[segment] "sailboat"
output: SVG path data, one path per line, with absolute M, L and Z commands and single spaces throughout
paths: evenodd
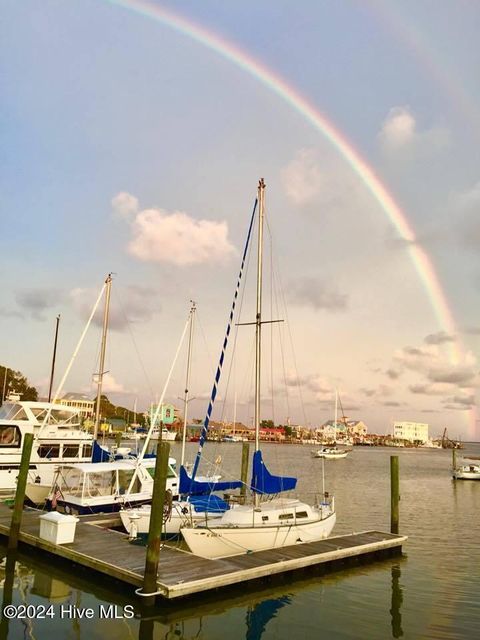
M 196 555 L 207 558 L 219 558 L 314 541 L 327 537 L 335 526 L 336 516 L 333 497 L 324 494 L 320 503 L 312 506 L 298 500 L 276 496 L 282 493 L 294 489 L 296 485 L 296 478 L 275 476 L 270 473 L 265 465 L 259 445 L 261 368 L 262 284 L 264 203 L 265 182 L 261 179 L 258 186 L 257 199 L 259 206 L 256 313 L 255 404 L 255 451 L 253 457 L 253 470 L 250 488 L 253 494 L 253 503 L 237 505 L 212 522 L 200 523 L 182 528 L 181 532 L 190 550 Z M 182 484 L 182 467 L 180 473 L 180 483 Z
M 335 447 L 324 446 L 319 449 L 312 451 L 312 455 L 314 458 L 333 459 L 342 459 L 348 456 L 348 451 L 344 449 L 338 449 Z M 338 402 L 338 388 L 335 391 L 335 406 L 334 423 L 335 431 L 336 433 L 338 418 L 337 419 L 338 410 L 337 412 Z M 344 424 L 345 422 L 345 416 L 343 416 Z M 342 411 L 343 414 L 343 408 Z
M 184 493 L 181 497 L 177 496 L 172 500 L 168 515 L 164 520 L 163 531 L 164 535 L 170 538 L 178 536 L 181 528 L 186 525 L 202 520 L 218 517 L 230 507 L 223 499 L 211 492 L 218 489 L 219 475 L 204 477 L 197 477 L 197 483 L 202 483 L 203 487 L 200 491 Z M 143 504 L 137 508 L 125 508 L 120 511 L 120 516 L 124 527 L 131 537 L 144 536 L 148 534 L 149 530 L 151 511 L 151 504 Z M 188 319 L 189 333 L 184 401 L 184 415 L 182 439 L 181 464 L 182 470 L 185 463 L 186 435 L 188 418 L 189 388 L 193 338 L 196 304 L 192 301 Z M 222 483 L 221 488 L 231 488 L 231 483 Z

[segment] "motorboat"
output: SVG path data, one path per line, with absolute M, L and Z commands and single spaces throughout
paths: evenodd
M 58 468 L 53 480 L 50 496 L 46 506 L 61 512 L 76 515 L 117 512 L 126 507 L 137 507 L 151 501 L 152 497 L 156 458 L 143 458 L 142 460 L 128 459 L 102 463 L 64 464 Z M 174 458 L 169 458 L 166 488 L 173 496 L 178 496 L 178 479 L 175 467 L 176 462 Z
M 61 463 L 86 462 L 91 461 L 93 440 L 92 435 L 83 428 L 80 415 L 76 409 L 56 403 L 14 400 L 4 402 L 0 409 L 0 493 L 9 495 L 15 492 L 25 434 L 30 433 L 34 435 L 27 485 L 27 498 L 36 503 L 35 488 L 42 486 L 51 486 L 55 468 Z
M 335 459 L 341 459 L 347 457 L 348 451 L 342 449 L 338 449 L 334 447 L 322 447 L 322 448 L 311 452 L 314 458 Z

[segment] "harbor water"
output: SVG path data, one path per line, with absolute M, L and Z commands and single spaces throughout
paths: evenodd
M 14 564 L 7 560 L 5 547 L 0 548 L 3 558 L 0 570 L 4 605 L 10 603 L 26 615 L 8 620 L 4 615 L 0 627 L 0 638 L 112 638 L 116 640 L 142 638 L 224 640 L 290 640 L 306 638 L 381 640 L 391 638 L 449 640 L 476 638 L 480 627 L 480 482 L 453 481 L 451 475 L 452 451 L 436 449 L 397 449 L 378 447 L 356 447 L 345 459 L 324 461 L 312 457 L 310 445 L 266 445 L 262 447 L 266 464 L 272 472 L 298 477 L 298 495 L 309 502 L 324 489 L 334 494 L 338 520 L 333 534 L 373 530 L 388 531 L 390 524 L 390 455 L 398 455 L 400 467 L 400 533 L 410 536 L 401 556 L 324 575 L 305 574 L 294 579 L 287 575 L 271 584 L 241 586 L 227 592 L 220 591 L 182 602 L 159 604 L 151 610 L 142 609 L 132 590 L 93 577 L 86 571 L 63 564 L 57 567 L 54 560 L 21 550 Z M 209 443 L 204 452 L 213 463 L 221 464 L 225 476 L 239 476 L 242 444 L 238 443 Z M 464 456 L 480 456 L 480 444 L 467 444 L 457 455 L 458 462 Z M 171 454 L 180 459 L 180 444 L 172 443 Z M 188 455 L 192 460 L 197 444 L 188 444 Z M 44 608 L 46 615 L 38 617 Z

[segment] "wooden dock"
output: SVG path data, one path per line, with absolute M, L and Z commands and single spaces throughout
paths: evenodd
M 321 541 L 213 560 L 201 558 L 181 549 L 165 546 L 161 549 L 157 583 L 159 594 L 168 600 L 236 585 L 248 581 L 265 579 L 272 576 L 316 567 L 333 568 L 360 560 L 375 559 L 401 552 L 402 544 L 407 540 L 406 536 L 374 531 L 332 537 Z M 75 542 L 71 544 L 56 545 L 39 538 L 39 512 L 35 510 L 24 510 L 19 539 L 20 543 L 77 564 L 137 588 L 142 586 L 146 552 L 145 547 L 130 544 L 126 535 L 86 522 L 77 522 Z M 0 504 L 0 536 L 8 537 L 12 512 L 7 506 Z

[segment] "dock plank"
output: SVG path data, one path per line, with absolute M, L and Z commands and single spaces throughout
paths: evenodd
M 378 531 L 369 531 L 333 537 L 324 540 L 212 560 L 198 557 L 183 549 L 163 545 L 161 549 L 158 576 L 158 589 L 165 598 L 176 598 L 290 571 L 316 566 L 338 560 L 343 560 L 390 549 L 400 549 L 407 537 Z M 21 543 L 34 547 L 55 556 L 63 558 L 136 587 L 142 586 L 146 552 L 146 548 L 136 544 L 130 544 L 125 534 L 97 526 L 98 517 L 77 523 L 75 540 L 72 544 L 56 545 L 39 537 L 41 511 L 26 509 L 23 513 L 19 539 Z M 8 537 L 12 511 L 5 505 L 0 503 L 0 536 Z

